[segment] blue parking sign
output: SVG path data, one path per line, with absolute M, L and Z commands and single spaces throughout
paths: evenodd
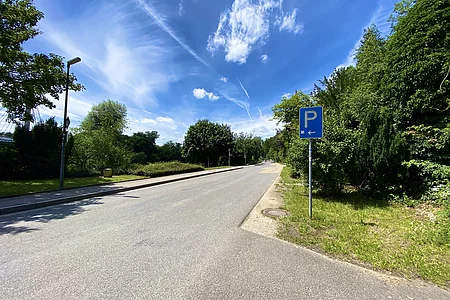
M 310 139 L 315 138 L 323 138 L 323 106 L 318 106 L 316 107 L 312 107 L 300 108 L 299 116 L 300 124 L 300 138 L 306 138 Z

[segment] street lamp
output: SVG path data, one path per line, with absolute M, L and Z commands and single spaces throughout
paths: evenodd
M 70 124 L 70 120 L 67 115 L 68 98 L 69 80 L 69 74 L 70 66 L 75 64 L 81 61 L 81 57 L 76 57 L 67 61 L 67 71 L 66 78 L 65 97 L 64 115 L 63 124 L 63 129 L 61 149 L 61 153 L 60 174 L 60 181 L 59 188 L 62 189 L 64 188 L 64 181 L 65 159 L 65 146 L 67 138 L 67 134 L 68 128 Z

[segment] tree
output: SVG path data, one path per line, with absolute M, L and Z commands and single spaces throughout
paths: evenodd
M 100 173 L 105 167 L 113 167 L 116 171 L 126 167 L 130 164 L 132 154 L 120 141 L 120 137 L 127 123 L 126 117 L 127 113 L 125 105 L 114 101 L 108 100 L 102 102 L 95 106 L 93 106 L 91 110 L 82 122 L 80 128 L 75 129 L 74 144 L 74 150 L 72 162 L 77 172 Z
M 7 179 L 18 178 L 58 178 L 60 167 L 60 157 L 62 132 L 62 128 L 55 122 L 54 118 L 51 118 L 46 121 L 35 124 L 30 132 L 25 126 L 17 126 L 14 133 L 14 143 L 9 146 L 5 151 L 0 151 L 0 161 L 2 161 L 2 169 L 0 173 L 0 177 Z M 66 160 L 71 154 L 71 149 L 72 139 L 70 136 L 67 151 Z
M 142 153 L 146 156 L 144 162 L 148 162 L 150 161 L 154 163 L 157 152 L 156 140 L 160 137 L 157 131 L 147 131 L 145 132 L 137 132 L 130 136 L 122 136 L 123 143 L 127 146 L 127 148 L 135 153 L 135 154 Z
M 277 132 L 277 143 L 278 151 L 274 152 L 273 150 L 271 153 L 272 159 L 279 161 L 283 161 L 286 155 L 287 149 L 292 141 L 298 136 L 299 124 L 299 108 L 304 107 L 313 106 L 316 102 L 311 96 L 307 95 L 300 91 L 296 91 L 295 94 L 288 98 L 284 97 L 279 104 L 276 104 L 272 109 L 274 115 L 274 119 L 278 121 L 277 124 L 283 124 L 283 129 Z
M 197 121 L 195 124 L 190 126 L 187 132 L 184 140 L 183 153 L 184 156 L 189 162 L 202 163 L 207 166 L 225 164 L 228 159 L 228 149 L 232 148 L 233 135 L 229 126 L 223 124 L 213 123 L 206 119 Z
M 115 137 L 119 136 L 127 126 L 127 110 L 126 106 L 116 101 L 111 100 L 107 100 L 99 103 L 99 104 L 92 107 L 91 110 L 82 122 L 81 126 L 82 130 L 89 131 L 98 130 L 102 130 Z
M 182 152 L 182 146 L 180 143 L 176 143 L 172 141 L 170 141 L 165 143 L 161 146 L 157 146 L 157 156 L 159 160 L 160 161 L 164 162 L 177 161 L 183 161 Z
M 0 23 L 0 103 L 6 110 L 9 120 L 16 122 L 26 120 L 33 121 L 33 117 L 30 113 L 31 109 L 41 105 L 51 108 L 56 107 L 47 96 L 48 95 L 58 100 L 60 95 L 64 90 L 66 82 L 66 75 L 64 67 L 63 57 L 53 54 L 30 54 L 23 50 L 23 43 L 33 38 L 40 33 L 36 26 L 43 17 L 43 13 L 36 9 L 31 0 L 5 0 L 0 2 L 0 13 L 2 17 Z M 78 91 L 84 89 L 82 85 L 76 83 L 76 78 L 72 73 L 70 77 L 69 86 L 71 90 Z
M 251 134 L 247 134 L 243 132 L 238 133 L 240 134 L 234 134 L 234 142 L 233 157 L 232 162 L 236 165 L 241 165 L 245 163 L 255 163 L 259 161 L 263 155 L 263 143 L 261 137 L 255 137 Z M 243 158 L 245 154 L 246 158 Z
M 386 44 L 387 51 L 386 56 L 386 71 L 382 79 L 382 96 L 386 99 L 389 109 L 394 112 L 394 120 L 399 130 L 404 130 L 409 126 L 422 124 L 443 127 L 450 122 L 450 83 L 443 81 L 450 67 L 450 34 L 450 2 L 442 0 L 417 0 L 414 6 L 408 9 L 407 14 L 400 18 Z

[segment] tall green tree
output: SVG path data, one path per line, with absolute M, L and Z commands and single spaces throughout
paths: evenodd
M 183 153 L 184 157 L 190 162 L 201 163 L 207 166 L 212 166 L 225 164 L 227 163 L 228 149 L 232 149 L 233 135 L 229 126 L 223 124 L 213 123 L 206 119 L 197 121 L 194 125 L 190 126 L 187 132 L 184 140 Z
M 0 103 L 6 110 L 10 121 L 34 120 L 29 110 L 41 105 L 51 108 L 55 107 L 47 95 L 57 99 L 64 90 L 66 82 L 66 75 L 64 67 L 63 57 L 54 54 L 28 53 L 23 49 L 23 43 L 33 38 L 41 32 L 35 27 L 44 14 L 36 8 L 31 0 L 2 0 L 0 4 L 0 88 Z M 84 89 L 82 85 L 76 83 L 76 78 L 72 73 L 69 84 L 71 90 L 78 91 Z
M 126 118 L 127 112 L 124 105 L 114 101 L 109 100 L 98 103 L 100 104 L 93 106 L 91 110 L 82 122 L 80 128 L 75 130 L 74 143 L 74 150 L 72 162 L 77 172 L 100 173 L 105 167 L 111 167 L 117 171 L 128 166 L 131 161 L 131 153 L 121 142 L 121 135 L 126 126 L 127 122 Z
M 387 103 L 388 108 L 394 112 L 394 122 L 400 130 L 404 130 L 409 126 L 422 124 L 442 127 L 450 122 L 450 82 L 443 81 L 450 68 L 450 21 L 450 2 L 446 0 L 417 0 L 413 6 L 408 9 L 407 14 L 400 18 L 386 44 L 387 51 L 386 56 L 386 71 L 382 80 L 382 93 Z

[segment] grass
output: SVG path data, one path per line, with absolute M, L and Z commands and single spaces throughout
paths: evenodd
M 54 190 L 59 189 L 59 178 L 55 179 L 47 179 L 25 180 L 15 180 L 11 181 L 3 180 L 0 181 L 0 196 L 10 196 Z M 67 188 L 80 187 L 108 183 L 118 182 L 146 178 L 142 176 L 132 175 L 119 175 L 111 178 L 95 177 L 89 177 L 67 178 L 64 181 L 64 187 Z
M 279 233 L 279 237 L 294 243 L 352 262 L 365 265 L 377 270 L 385 270 L 409 278 L 420 278 L 450 289 L 450 243 L 448 239 L 449 228 L 448 223 L 435 221 L 435 217 L 439 209 L 423 204 L 415 208 L 410 208 L 403 205 L 393 205 L 385 201 L 369 199 L 357 194 L 346 194 L 338 198 L 329 198 L 313 195 L 313 217 L 310 221 L 308 214 L 308 195 L 306 187 L 299 185 L 300 181 L 290 178 L 290 170 L 286 166 L 282 172 L 284 200 L 284 208 L 290 211 L 291 215 L 282 219 Z
M 64 181 L 64 188 L 70 188 L 88 186 L 92 185 L 125 181 L 130 180 L 170 175 L 191 172 L 204 170 L 203 166 L 178 162 L 172 162 L 156 163 L 136 166 L 132 172 L 134 175 L 118 175 L 111 178 L 95 177 L 82 177 L 66 178 Z M 57 179 L 18 180 L 7 181 L 2 179 L 0 182 L 0 196 L 10 196 L 54 190 L 59 189 L 59 178 Z

